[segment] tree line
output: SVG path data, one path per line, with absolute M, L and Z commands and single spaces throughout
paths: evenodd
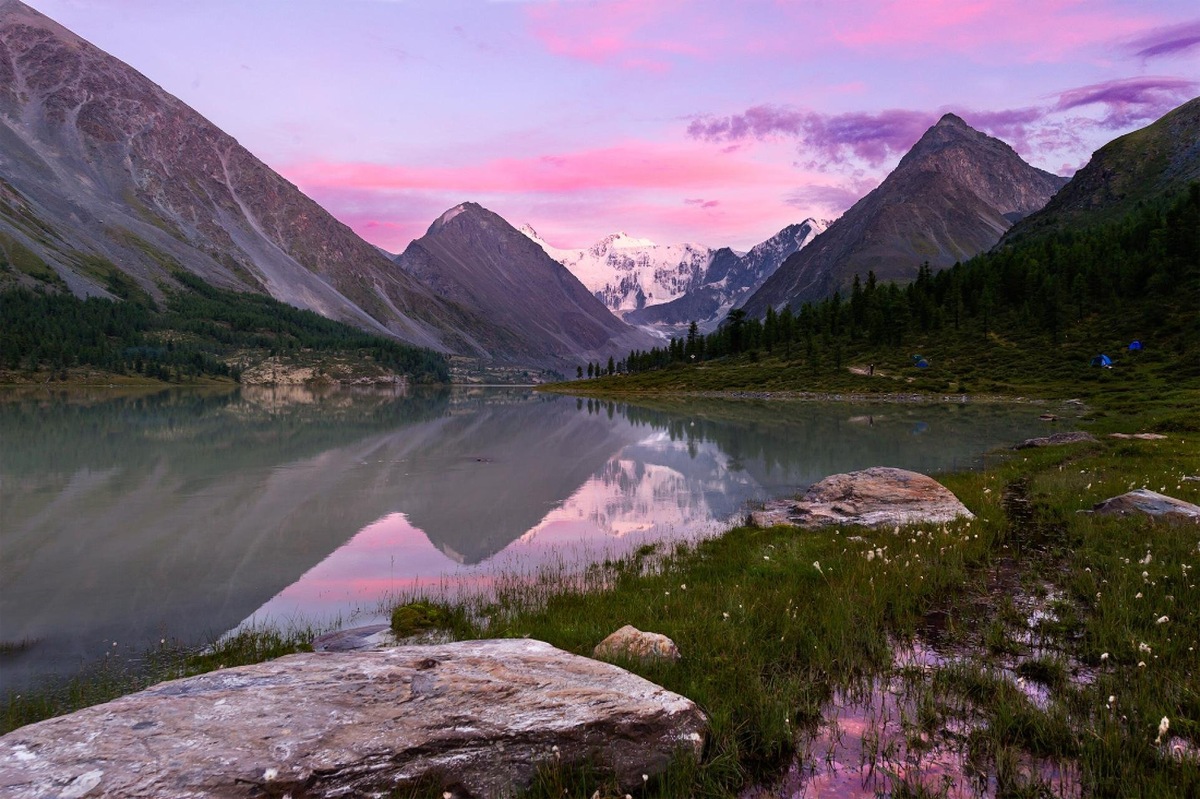
M 449 364 L 441 354 L 374 335 L 264 296 L 219 289 L 188 273 L 175 275 L 184 290 L 169 293 L 162 307 L 146 294 L 140 292 L 121 302 L 16 289 L 0 293 L 0 368 L 14 371 L 61 370 L 83 365 L 118 374 L 136 374 L 177 382 L 202 376 L 240 378 L 240 368 L 233 360 L 250 349 L 261 355 L 287 355 L 307 351 L 364 356 L 397 373 L 409 374 L 416 382 L 449 382 Z
M 749 318 L 743 309 L 732 310 L 718 330 L 703 336 L 693 321 L 686 336 L 671 339 L 666 347 L 633 352 L 604 369 L 588 364 L 588 376 L 621 372 L 634 373 L 746 354 L 753 359 L 761 352 L 841 365 L 848 353 L 875 348 L 901 349 L 918 336 L 941 333 L 984 340 L 997 330 L 1039 334 L 1047 346 L 1057 345 L 1067 329 L 1096 314 L 1112 314 L 1119 322 L 1131 323 L 1131 309 L 1137 308 L 1136 321 L 1149 330 L 1182 313 L 1195 315 L 1200 299 L 1200 185 L 1194 183 L 1183 193 L 1155 203 L 1144 203 L 1118 221 L 1047 231 L 935 272 L 927 262 L 920 265 L 916 279 L 906 285 L 879 282 L 873 272 L 855 277 L 847 293 L 836 292 L 829 298 L 779 310 L 770 307 L 762 319 Z

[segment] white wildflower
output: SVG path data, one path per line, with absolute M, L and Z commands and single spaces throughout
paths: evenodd
M 1161 743 L 1164 735 L 1166 735 L 1169 730 L 1169 717 L 1164 716 L 1159 723 L 1158 728 L 1158 735 L 1155 741 L 1156 745 Z
M 1138 651 L 1144 653 L 1150 653 L 1152 650 L 1148 644 L 1144 642 L 1140 642 L 1138 647 Z
M 1169 618 L 1167 615 L 1163 615 L 1156 620 L 1156 624 L 1160 625 L 1169 622 Z
M 277 779 L 279 771 L 275 768 L 268 768 L 264 771 L 263 778 L 264 781 L 269 782 Z
M 1100 655 L 1100 661 L 1102 662 L 1106 662 L 1109 658 L 1109 652 L 1105 652 Z

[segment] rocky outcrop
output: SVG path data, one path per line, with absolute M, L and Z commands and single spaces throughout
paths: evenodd
M 1143 515 L 1166 521 L 1200 523 L 1200 506 L 1147 489 L 1138 489 L 1098 503 L 1092 508 L 1093 512 L 1104 515 Z
M 1079 443 L 1096 443 L 1097 439 L 1090 433 L 1079 431 L 1056 433 L 1047 437 L 1040 437 L 1028 439 L 1013 447 L 1018 450 L 1023 449 Z
M 761 526 L 784 524 L 813 528 L 837 524 L 875 527 L 912 524 L 926 522 L 946 522 L 961 518 L 972 519 L 973 515 L 949 490 L 928 476 L 905 470 L 887 467 L 874 467 L 865 470 L 829 476 L 812 486 L 800 500 L 770 503 L 765 509 L 751 514 L 752 521 Z
M 676 662 L 680 660 L 681 655 L 674 641 L 667 636 L 657 633 L 641 631 L 631 625 L 626 625 L 607 637 L 595 647 L 593 654 L 594 658 L 605 659 L 624 658 L 646 662 L 655 661 L 663 661 Z
M 708 722 L 694 703 L 610 664 L 572 655 L 535 640 L 491 640 L 367 652 L 298 654 L 263 663 L 165 683 L 115 701 L 22 728 L 0 738 L 0 795 L 14 799 L 41 797 L 143 797 L 360 796 L 423 783 L 462 797 L 507 796 L 530 782 L 540 764 L 557 761 L 567 765 L 590 763 L 613 774 L 624 787 L 642 786 L 642 775 L 660 773 L 679 750 L 698 758 Z

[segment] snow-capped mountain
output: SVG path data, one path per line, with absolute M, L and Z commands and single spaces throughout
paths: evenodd
M 728 248 L 716 250 L 702 283 L 678 299 L 627 313 L 624 317 L 628 323 L 670 329 L 682 328 L 695 320 L 702 332 L 709 332 L 716 328 L 732 308 L 737 307 L 771 276 L 787 258 L 802 249 L 829 226 L 829 221 L 811 219 L 789 226 L 741 256 Z
M 634 237 L 624 232 L 608 235 L 590 247 L 582 249 L 559 249 L 542 239 L 532 227 L 524 225 L 519 229 L 537 243 L 555 260 L 560 262 L 611 310 L 619 315 L 624 312 L 675 300 L 702 283 L 715 251 L 702 245 L 690 244 L 659 245 L 648 239 Z
M 659 245 L 650 240 L 623 233 L 611 234 L 586 249 L 559 249 L 548 243 L 528 224 L 518 228 L 564 266 L 617 315 L 634 324 L 671 328 L 697 321 L 704 330 L 713 330 L 729 310 L 760 286 L 786 258 L 800 249 L 826 228 L 829 223 L 811 219 L 787 228 L 743 254 L 727 248 L 714 249 L 694 244 Z

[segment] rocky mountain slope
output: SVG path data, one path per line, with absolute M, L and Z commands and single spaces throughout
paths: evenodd
M 474 347 L 501 361 L 515 354 L 526 361 L 571 368 L 583 360 L 600 359 L 654 346 L 656 339 L 619 321 L 578 279 L 534 242 L 499 216 L 474 203 L 463 203 L 449 210 L 431 225 L 426 235 L 412 242 L 394 261 L 404 273 L 432 288 L 437 294 L 492 322 L 490 330 L 482 331 L 471 342 Z
M 445 351 L 470 350 L 464 331 L 487 322 L 449 305 L 397 269 L 381 254 L 199 114 L 137 72 L 17 0 L 0 0 L 0 245 L 11 268 L 0 279 L 5 283 L 41 284 L 81 296 L 120 296 L 138 288 L 156 297 L 177 284 L 172 275 L 186 270 L 219 287 L 258 292 L 360 327 Z
M 709 332 L 717 327 L 730 310 L 742 302 L 781 266 L 786 259 L 814 240 L 816 236 L 827 228 L 829 223 L 809 218 L 801 223 L 788 226 L 770 239 L 755 246 L 747 253 L 740 255 L 727 248 L 715 251 L 703 278 L 703 283 L 677 299 L 627 313 L 624 318 L 630 323 L 665 328 L 682 328 L 696 321 L 701 332 Z
M 949 113 L 925 133 L 881 185 L 861 199 L 808 246 L 792 256 L 742 306 L 752 316 L 762 316 L 767 309 L 831 296 L 834 291 L 847 289 L 856 273 L 864 278 L 872 269 L 879 281 L 906 281 L 915 278 L 922 263 L 927 261 L 936 271 L 991 248 L 1014 222 L 1044 206 L 1066 179 L 1029 166 L 1007 144 L 973 129 L 955 115 Z
M 1000 244 L 1009 244 L 1023 237 L 1063 225 L 1087 220 L 1093 222 L 1115 217 L 1133 208 L 1140 202 L 1147 202 L 1185 190 L 1189 184 L 1200 180 L 1200 98 L 1195 98 L 1170 112 L 1149 126 L 1117 138 L 1095 152 L 1089 162 L 1038 212 L 1021 221 L 1005 234 Z

